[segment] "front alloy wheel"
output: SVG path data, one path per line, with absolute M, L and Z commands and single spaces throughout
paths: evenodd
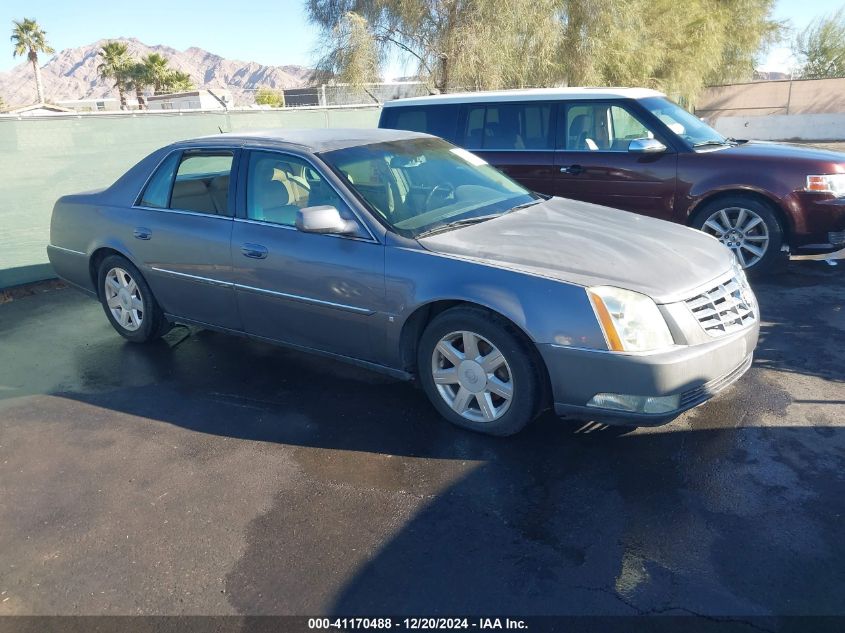
M 727 207 L 714 212 L 706 219 L 702 228 L 705 232 L 715 237 L 722 243 L 732 250 L 743 268 L 750 268 L 759 263 L 766 255 L 770 242 L 769 232 L 765 220 L 752 210 L 742 207 Z
M 125 269 L 118 267 L 113 267 L 106 273 L 104 284 L 104 294 L 107 305 L 115 321 L 129 332 L 135 332 L 141 327 L 144 316 L 144 301 L 137 283 Z
M 459 305 L 446 310 L 434 317 L 424 330 L 418 344 L 417 357 L 417 376 L 431 403 L 442 416 L 455 425 L 490 435 L 506 436 L 518 432 L 534 419 L 545 403 L 544 394 L 545 369 L 531 341 L 511 323 L 499 315 L 475 306 Z
M 455 331 L 447 334 L 440 339 L 433 352 L 431 362 L 432 378 L 439 394 L 452 410 L 464 418 L 473 422 L 492 422 L 498 420 L 508 411 L 514 396 L 514 387 L 510 368 L 503 354 L 486 338 L 470 331 Z

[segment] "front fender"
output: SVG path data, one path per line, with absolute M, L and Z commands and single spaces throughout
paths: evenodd
M 399 349 L 402 329 L 409 318 L 420 308 L 437 301 L 459 301 L 478 305 L 504 316 L 518 327 L 536 344 L 552 343 L 583 348 L 606 349 L 606 343 L 584 288 L 576 285 L 418 249 L 390 248 L 386 252 L 386 304 L 389 325 L 388 350 Z

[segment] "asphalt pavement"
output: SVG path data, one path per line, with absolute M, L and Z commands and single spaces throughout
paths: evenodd
M 518 436 L 498 440 L 459 430 L 442 421 L 415 386 L 323 359 L 222 334 L 179 327 L 155 344 L 140 346 L 125 342 L 110 328 L 98 303 L 71 289 L 54 289 L 0 304 L 0 614 L 508 614 L 691 614 L 736 620 L 763 615 L 845 615 L 845 308 L 845 267 L 795 261 L 778 279 L 755 284 L 763 316 L 761 339 L 751 372 L 721 396 L 664 427 L 632 431 L 568 422 L 546 415 Z

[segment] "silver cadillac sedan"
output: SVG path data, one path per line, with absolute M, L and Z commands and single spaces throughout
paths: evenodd
M 141 343 L 160 337 L 175 323 L 191 324 L 323 354 L 404 379 L 416 379 L 440 414 L 456 425 L 495 435 L 513 435 L 548 407 L 561 416 L 637 426 L 662 424 L 706 400 L 738 379 L 750 366 L 760 327 L 757 302 L 731 252 L 714 238 L 679 225 L 590 204 L 533 194 L 471 153 L 432 136 L 405 131 L 324 129 L 232 133 L 179 142 L 152 153 L 105 190 L 61 197 L 54 207 L 48 256 L 58 276 L 98 297 L 112 326 L 126 339 Z

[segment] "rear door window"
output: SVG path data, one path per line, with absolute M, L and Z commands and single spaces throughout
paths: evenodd
M 485 113 L 486 109 L 485 106 L 472 106 L 468 108 L 465 128 L 463 146 L 468 149 L 481 149 L 483 145 L 484 123 Z
M 540 103 L 497 103 L 484 106 L 470 106 L 467 111 L 463 145 L 469 149 L 500 150 L 544 150 L 552 148 L 551 129 L 551 105 Z
M 231 169 L 233 161 L 233 153 L 225 151 L 184 151 L 175 178 L 168 208 L 173 209 L 227 216 L 231 215 L 228 207 Z

